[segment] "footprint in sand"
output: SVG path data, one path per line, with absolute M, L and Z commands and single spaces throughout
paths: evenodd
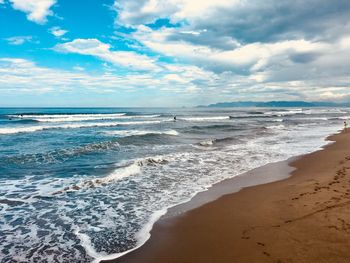
M 268 252 L 264 251 L 263 250 L 263 254 L 269 257 L 271 256 Z

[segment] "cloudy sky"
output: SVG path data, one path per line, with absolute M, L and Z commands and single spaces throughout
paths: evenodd
M 225 101 L 250 100 L 264 101 L 269 100 L 345 101 L 350 101 L 350 0 L 296 0 L 292 1 L 270 0 L 67 0 L 0 0 L 0 106 L 187 106 Z

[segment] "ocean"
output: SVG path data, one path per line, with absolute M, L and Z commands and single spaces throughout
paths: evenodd
M 325 137 L 342 129 L 344 120 L 350 120 L 350 109 L 338 108 L 158 108 L 1 108 L 0 113 L 0 262 L 89 262 L 118 257 L 140 246 L 149 238 L 152 224 L 171 207 L 189 200 L 197 193 L 206 190 L 213 184 L 263 165 L 314 151 L 326 144 Z

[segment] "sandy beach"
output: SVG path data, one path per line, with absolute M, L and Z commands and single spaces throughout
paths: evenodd
M 334 142 L 327 145 L 324 149 L 301 157 L 288 164 L 295 168 L 290 177 L 283 179 L 286 175 L 278 175 L 278 170 L 274 170 L 276 182 L 269 183 L 245 188 L 238 192 L 224 195 L 216 200 L 175 216 L 166 217 L 155 224 L 151 233 L 151 237 L 146 244 L 138 249 L 112 262 L 143 262 L 178 262 L 324 262 L 350 262 L 350 131 L 343 131 L 339 134 L 331 136 L 327 139 Z M 261 178 L 270 170 L 265 168 L 253 171 L 256 178 Z

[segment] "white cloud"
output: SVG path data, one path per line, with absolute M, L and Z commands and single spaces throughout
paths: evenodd
M 33 37 L 31 36 L 16 36 L 14 37 L 6 38 L 5 40 L 11 45 L 21 45 L 27 42 L 33 42 Z M 34 42 L 36 42 L 35 40 Z
M 83 71 L 86 69 L 80 66 L 76 66 L 72 68 L 75 70 L 79 71 Z
M 237 4 L 241 1 L 237 0 L 205 0 L 207 1 L 199 0 L 170 0 L 166 1 L 158 0 L 130 1 L 131 0 L 121 1 L 115 1 L 114 6 L 118 14 L 117 18 L 117 22 L 126 25 L 135 25 L 151 23 L 160 18 L 165 18 L 169 17 L 174 23 L 184 20 L 190 20 L 194 18 L 205 16 L 208 12 L 212 12 L 213 9 L 219 8 L 223 8 Z
M 116 0 L 115 7 L 117 12 L 116 23 L 136 29 L 131 35 L 135 42 L 159 54 L 171 57 L 178 63 L 190 64 L 197 68 L 203 69 L 206 74 L 206 83 L 196 83 L 197 87 L 206 87 L 206 91 L 220 87 L 220 94 L 234 94 L 235 98 L 249 94 L 254 98 L 259 96 L 268 99 L 328 99 L 340 100 L 348 98 L 347 89 L 330 90 L 330 87 L 350 87 L 350 62 L 346 59 L 350 56 L 349 39 L 350 27 L 348 21 L 350 6 L 350 1 L 330 2 L 326 0 L 310 0 L 306 6 L 304 1 L 285 2 L 276 0 L 263 1 L 257 0 L 210 0 L 206 1 L 188 0 L 171 0 L 167 1 L 155 0 Z M 147 27 L 146 24 L 154 23 L 160 19 L 168 19 L 175 26 Z M 184 75 L 172 72 L 162 78 L 177 84 Z M 313 10 L 318 10 L 317 15 L 312 15 Z M 171 65 L 163 65 L 168 71 Z M 197 74 L 196 82 L 200 82 Z
M 53 27 L 49 29 L 49 32 L 56 37 L 60 37 L 64 35 L 69 31 L 65 30 L 64 30 L 59 27 Z
M 77 88 L 82 88 L 98 90 L 111 89 L 128 89 L 138 87 L 143 83 L 147 83 L 147 75 L 143 75 L 143 78 L 139 77 L 114 75 L 107 72 L 95 75 L 91 75 L 84 72 L 60 70 L 38 66 L 33 62 L 28 60 L 16 58 L 0 58 L 0 90 L 11 90 L 15 92 L 21 92 L 25 91 L 32 92 L 69 91 Z M 151 80 L 152 82 L 152 78 L 148 77 Z
M 174 82 L 185 84 L 188 83 L 188 80 L 177 74 L 171 73 L 173 74 L 168 74 L 163 77 L 163 78 L 165 81 Z
M 217 70 L 222 71 L 242 69 L 257 71 L 268 65 L 270 61 L 277 57 L 288 57 L 289 53 L 314 52 L 320 52 L 326 50 L 330 47 L 325 43 L 312 42 L 305 40 L 288 40 L 272 43 L 255 43 L 244 45 L 228 50 L 224 50 L 202 45 L 196 45 L 188 42 L 173 40 L 169 37 L 180 29 L 174 28 L 162 28 L 157 31 L 145 26 L 138 26 L 137 30 L 133 35 L 134 38 L 152 50 L 165 55 L 175 57 L 196 64 L 197 66 L 209 68 L 213 70 Z
M 159 70 L 159 67 L 155 64 L 155 60 L 145 55 L 138 54 L 134 52 L 128 51 L 112 51 L 110 45 L 102 42 L 96 39 L 75 39 L 75 40 L 61 44 L 56 45 L 55 48 L 56 51 L 70 53 L 75 53 L 83 55 L 89 55 L 94 56 L 102 60 L 115 64 L 134 69 L 141 70 Z
M 24 92 L 55 92 L 72 91 L 77 88 L 82 88 L 99 92 L 124 90 L 133 91 L 140 89 L 152 89 L 165 90 L 169 87 L 173 87 L 173 92 L 179 93 L 188 93 L 187 87 L 191 87 L 190 91 L 194 92 L 196 84 L 192 83 L 198 80 L 195 76 L 195 72 L 201 72 L 194 67 L 178 66 L 171 71 L 170 70 L 165 73 L 152 72 L 131 74 L 131 72 L 127 75 L 121 75 L 111 71 L 107 71 L 97 74 L 90 74 L 81 67 L 75 67 L 73 71 L 61 70 L 38 66 L 33 62 L 25 59 L 15 58 L 0 58 L 0 91 L 4 92 L 8 91 L 21 93 Z M 181 80 L 180 82 L 174 81 L 176 79 Z M 173 77 L 165 77 L 170 75 Z
M 10 58 L 0 58 L 0 90 L 2 94 L 8 93 L 12 95 L 28 93 L 33 94 L 39 93 L 66 92 L 75 92 L 82 89 L 96 93 L 110 93 L 122 91 L 135 92 L 142 90 L 148 90 L 151 94 L 156 89 L 161 99 L 157 102 L 164 107 L 164 98 L 159 92 L 166 94 L 178 94 L 183 101 L 187 98 L 192 98 L 192 104 L 207 103 L 232 100 L 273 100 L 277 99 L 294 100 L 298 99 L 315 100 L 332 100 L 343 101 L 349 98 L 350 77 L 337 75 L 332 78 L 311 79 L 307 80 L 269 81 L 261 83 L 249 78 L 228 72 L 217 74 L 207 71 L 195 66 L 181 65 L 164 65 L 164 72 L 157 72 L 131 73 L 125 75 L 112 71 L 91 74 L 86 70 L 82 71 L 78 67 L 71 71 L 42 67 L 29 60 Z
M 20 11 L 25 12 L 27 15 L 28 20 L 35 22 L 39 24 L 44 24 L 47 20 L 47 16 L 53 15 L 53 13 L 50 9 L 56 2 L 56 0 L 10 0 L 11 3 L 13 8 Z
M 322 100 L 329 101 L 336 100 L 340 100 L 344 98 L 348 98 L 350 97 L 349 94 L 339 93 L 332 91 L 326 91 L 320 94 L 320 99 Z

